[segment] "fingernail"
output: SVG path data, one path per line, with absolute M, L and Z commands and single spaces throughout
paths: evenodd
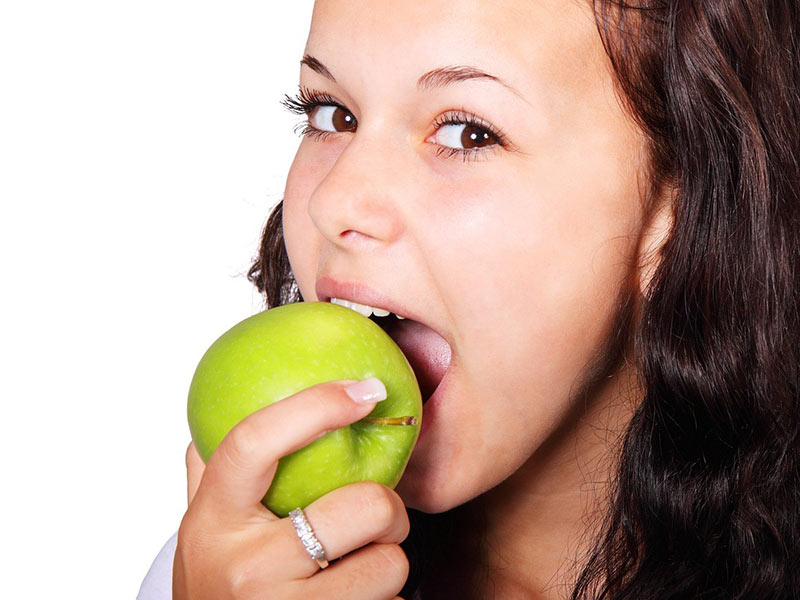
M 384 385 L 380 379 L 372 377 L 350 385 L 345 388 L 346 392 L 354 402 L 364 404 L 381 401 L 386 399 L 387 393 Z

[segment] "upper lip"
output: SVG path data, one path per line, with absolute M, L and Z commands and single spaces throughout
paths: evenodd
M 352 301 L 357 303 L 375 308 L 380 308 L 388 310 L 407 319 L 419 322 L 435 331 L 449 342 L 451 342 L 440 329 L 434 326 L 423 317 L 379 291 L 359 282 L 348 282 L 335 279 L 330 276 L 321 276 L 316 283 L 316 294 L 318 301 L 329 302 L 331 298 L 335 298 Z
M 316 294 L 319 301 L 329 302 L 331 298 L 335 298 L 352 301 L 357 303 L 375 308 L 382 308 L 409 319 L 419 320 L 403 306 L 381 293 L 361 283 L 340 281 L 324 275 L 316 282 Z

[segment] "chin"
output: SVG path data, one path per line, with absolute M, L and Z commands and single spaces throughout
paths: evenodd
M 460 503 L 455 503 L 433 490 L 423 490 L 407 489 L 399 484 L 395 491 L 399 494 L 406 507 L 410 508 L 431 514 L 436 514 L 448 511 Z
M 477 494 L 472 494 L 465 490 L 454 479 L 452 473 L 444 473 L 439 476 L 421 468 L 417 469 L 412 462 L 408 467 L 403 477 L 395 489 L 407 507 L 431 514 L 436 514 L 448 511 L 474 498 Z

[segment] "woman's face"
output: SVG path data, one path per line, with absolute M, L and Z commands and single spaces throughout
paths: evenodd
M 430 512 L 446 510 L 480 494 L 510 476 L 572 418 L 575 395 L 607 341 L 617 313 L 617 300 L 630 284 L 640 238 L 642 207 L 639 183 L 645 160 L 645 140 L 620 107 L 589 6 L 561 0 L 430 0 L 422 3 L 357 0 L 318 0 L 305 52 L 320 63 L 301 66 L 300 86 L 327 95 L 343 108 L 318 108 L 310 114 L 311 124 L 329 133 L 303 139 L 287 179 L 284 202 L 284 236 L 292 268 L 305 301 L 317 300 L 316 284 L 322 276 L 375 289 L 420 316 L 451 344 L 451 361 L 442 395 L 425 407 L 422 432 L 398 491 L 409 506 Z M 421 76 L 442 67 L 457 67 L 455 78 Z M 494 77 L 474 77 L 479 70 Z

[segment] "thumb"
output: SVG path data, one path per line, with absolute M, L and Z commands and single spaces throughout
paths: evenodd
M 188 504 L 191 504 L 199 485 L 205 470 L 205 464 L 199 454 L 193 442 L 191 442 L 187 448 L 186 457 L 187 479 L 187 492 Z

